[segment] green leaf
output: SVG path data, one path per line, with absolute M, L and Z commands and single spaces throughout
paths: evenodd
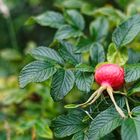
M 128 91 L 128 94 L 129 96 L 134 94 L 140 92 L 140 81 L 138 81 L 132 85 Z
M 121 125 L 122 121 L 122 119 L 116 111 L 115 109 L 111 108 L 108 109 L 102 112 L 94 118 L 94 119 L 91 123 L 90 127 L 89 128 L 88 137 L 89 139 L 87 140 L 98 140 L 111 132 L 119 126 Z
M 95 10 L 94 11 L 92 14 L 93 16 L 93 13 L 96 17 L 97 16 L 101 15 L 107 17 L 109 20 L 110 21 L 115 25 L 117 25 L 121 22 L 120 21 L 124 20 L 126 16 L 119 10 L 116 9 L 110 6 L 104 6 L 106 7 L 98 8 Z
M 119 49 L 117 49 L 115 44 L 113 43 L 112 42 L 109 46 L 107 56 L 107 60 L 108 62 L 117 64 L 122 66 L 123 65 L 128 61 L 128 52 L 126 47 L 122 47 Z
M 37 136 L 44 138 L 52 139 L 53 138 L 53 134 L 51 130 L 48 125 L 48 123 L 47 125 L 45 121 L 42 121 L 38 120 L 35 125 L 36 131 Z
M 31 25 L 32 24 L 37 23 L 43 26 L 48 26 L 54 28 L 59 28 L 63 25 L 64 25 L 65 22 L 63 17 L 60 13 L 51 11 L 48 11 L 38 16 L 29 18 L 27 22 L 26 23 L 27 25 Z
M 131 112 L 134 114 L 132 115 L 137 115 L 135 116 L 140 115 L 140 106 L 135 106 L 137 107 L 133 108 Z
M 140 126 L 140 117 L 135 117 L 137 118 L 129 118 L 123 121 L 125 122 L 122 123 L 121 132 L 122 140 L 140 140 L 140 132 L 139 134 Z
M 86 127 L 85 123 L 82 122 L 83 116 L 79 114 L 75 114 L 71 113 L 67 115 L 62 115 L 58 117 L 54 120 L 52 125 L 54 129 L 54 133 L 56 137 L 60 137 L 60 138 L 64 137 L 69 136 L 82 130 Z
M 77 71 L 78 70 L 82 72 L 94 72 L 94 68 L 93 67 L 86 64 L 79 63 L 81 64 L 77 64 L 75 67 Z
M 92 62 L 94 65 L 94 66 L 97 65 L 97 64 L 105 61 L 105 54 L 103 46 L 99 43 L 93 43 L 92 47 L 90 49 L 90 55 Z
M 82 0 L 75 0 L 77 1 L 73 0 L 65 0 L 67 1 L 63 1 L 63 3 L 62 3 L 65 8 L 76 9 L 82 8 L 81 7 L 85 2 Z
M 94 80 L 93 74 L 84 72 L 77 72 L 76 75 L 76 79 L 75 83 L 76 81 L 76 86 L 77 86 L 79 90 L 87 92 L 89 92 L 92 84 L 93 82 L 93 78 Z
M 66 21 L 71 25 L 76 27 L 77 28 L 81 30 L 83 30 L 85 26 L 85 22 L 83 17 L 78 11 L 74 10 L 67 10 L 65 16 Z
M 106 37 L 108 33 L 109 28 L 109 24 L 107 19 L 104 17 L 98 17 L 97 19 L 92 22 L 91 21 L 90 28 L 90 34 L 95 40 L 99 40 Z
M 118 26 L 113 33 L 112 38 L 113 41 L 116 45 L 118 47 L 124 46 L 131 42 L 138 34 L 140 31 L 140 15 L 135 15 L 133 16 Z
M 140 64 L 139 63 L 137 64 L 133 64 L 127 65 L 124 67 L 125 73 L 125 81 L 128 83 L 133 82 L 139 79 L 140 79 Z
M 60 45 L 61 45 L 59 50 L 58 50 L 60 54 L 66 62 L 70 63 L 75 65 L 80 63 L 81 61 L 81 55 L 80 54 L 76 54 L 74 51 L 74 46 L 70 43 L 62 41 L 61 40 Z
M 74 134 L 71 140 L 88 140 L 88 138 L 84 132 L 79 132 L 75 134 Z
M 72 89 L 74 85 L 75 79 L 73 72 L 70 70 L 66 70 L 66 71 L 62 69 L 59 69 L 55 74 L 53 77 L 52 81 L 51 90 L 51 95 L 54 101 L 58 101 L 64 98 L 64 96 L 68 94 L 68 92 Z
M 57 70 L 54 66 L 54 65 L 51 64 L 47 62 L 39 61 L 35 61 L 33 62 L 32 62 L 25 66 L 22 70 L 19 77 L 20 85 L 21 88 L 25 87 L 28 83 L 35 82 L 41 82 L 46 80 L 50 78 Z
M 36 59 L 39 60 L 52 61 L 57 62 L 61 64 L 64 64 L 64 61 L 58 53 L 53 49 L 46 47 L 39 47 L 34 49 L 33 49 L 30 54 Z
M 80 39 L 77 44 L 75 49 L 75 53 L 79 53 L 88 52 L 90 48 L 92 45 L 93 41 L 89 40 L 91 39 L 80 38 Z
M 64 39 L 75 38 L 82 36 L 83 34 L 81 31 L 69 25 L 65 25 L 61 27 L 60 27 L 57 31 L 55 35 L 55 39 L 62 40 Z
M 140 62 L 140 52 L 134 51 L 133 49 L 129 48 L 128 49 L 128 55 L 129 57 L 128 62 L 129 64 L 138 63 Z

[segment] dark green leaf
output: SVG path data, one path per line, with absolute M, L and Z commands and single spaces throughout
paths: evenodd
M 22 88 L 26 86 L 28 83 L 35 82 L 41 82 L 46 80 L 50 78 L 57 70 L 54 66 L 54 65 L 51 64 L 47 62 L 39 61 L 35 61 L 33 62 L 32 62 L 25 66 L 22 70 L 19 77 L 20 84 L 20 88 L 21 86 Z
M 90 138 L 87 140 L 98 140 L 108 134 L 119 126 L 120 126 L 122 122 L 122 117 L 121 119 L 120 115 L 116 112 L 117 111 L 111 108 L 108 109 L 102 112 L 98 115 L 96 117 L 91 123 L 89 130 L 88 137 Z
M 95 67 L 96 64 L 97 66 L 97 64 L 105 61 L 105 54 L 103 46 L 99 43 L 94 43 L 90 49 L 90 56 L 93 63 Z
M 76 54 L 77 53 L 81 53 L 89 51 L 89 50 L 92 45 L 93 41 L 92 41 L 88 39 L 80 38 L 80 40 L 79 40 L 77 45 L 75 49 Z
M 69 70 L 66 70 L 66 71 L 62 69 L 61 69 L 57 71 L 53 77 L 52 82 L 51 90 L 51 94 L 52 98 L 56 101 L 63 99 L 65 95 L 67 95 L 69 91 L 73 88 L 75 79 L 73 72 Z
M 137 93 L 140 92 L 140 81 L 138 81 L 132 85 L 128 91 L 128 94 L 129 96 L 135 94 L 133 93 Z
M 94 74 L 82 72 L 77 72 L 76 75 L 76 86 L 77 86 L 79 90 L 87 92 L 89 92 L 92 84 L 93 82 L 93 78 L 94 80 L 93 75 Z
M 78 11 L 74 10 L 67 10 L 65 16 L 66 21 L 73 26 L 74 26 L 79 29 L 82 30 L 83 30 L 85 26 L 85 22 L 83 17 Z
M 75 66 L 76 70 L 78 70 L 82 72 L 94 72 L 94 68 L 93 67 L 86 64 L 80 64 L 82 63 L 78 64 Z
M 86 125 L 84 125 L 86 124 L 82 122 L 83 116 L 79 114 L 71 114 L 73 113 L 66 115 L 62 115 L 55 119 L 53 123 L 54 131 L 55 136 L 58 137 L 62 138 L 63 137 L 69 136 L 80 131 L 84 129 Z
M 53 49 L 46 47 L 40 47 L 33 49 L 30 54 L 36 59 L 38 60 L 53 61 L 57 62 L 61 64 L 65 63 L 64 62 L 63 60 L 57 52 Z
M 48 26 L 54 28 L 60 28 L 63 24 L 64 26 L 64 19 L 62 15 L 60 13 L 51 11 L 48 11 L 38 16 L 29 18 L 29 20 L 25 23 L 28 25 L 32 24 L 37 23 L 43 26 Z
M 137 107 L 133 108 L 131 112 L 134 114 L 132 115 L 140 115 L 140 106 L 135 106 Z
M 75 65 L 80 63 L 81 61 L 81 55 L 79 54 L 74 53 L 74 46 L 71 44 L 67 42 L 61 41 L 60 44 L 61 46 L 59 50 L 60 55 L 63 57 L 66 62 L 70 63 Z
M 125 71 L 125 80 L 127 83 L 136 81 L 137 80 L 140 78 L 140 64 L 130 64 L 132 65 L 127 65 L 124 67 Z
M 134 15 L 133 17 L 129 18 L 129 19 L 118 26 L 113 33 L 112 38 L 113 41 L 116 45 L 118 47 L 124 46 L 131 42 L 138 34 L 140 31 L 140 15 Z
M 57 31 L 55 35 L 55 39 L 62 40 L 64 39 L 75 38 L 82 36 L 83 34 L 81 31 L 69 25 L 63 25 L 65 26 L 61 26 Z
M 108 49 L 107 58 L 108 62 L 117 64 L 122 66 L 123 65 L 127 62 L 128 58 L 128 52 L 126 47 L 121 47 L 119 50 L 117 49 L 115 44 L 113 43 L 111 43 Z
M 121 132 L 122 140 L 140 140 L 140 132 L 139 134 L 140 126 L 140 117 L 135 117 L 137 118 L 129 118 L 125 120 L 124 121 L 122 124 Z
M 88 140 L 88 138 L 84 132 L 79 132 L 75 134 L 74 134 L 71 140 Z
M 92 37 L 96 40 L 99 40 L 106 37 L 107 33 L 108 35 L 109 25 L 108 20 L 104 17 L 100 17 L 98 18 L 92 22 L 91 21 L 90 28 L 90 33 Z

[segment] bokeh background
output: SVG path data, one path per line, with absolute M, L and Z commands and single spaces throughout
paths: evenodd
M 32 60 L 31 56 L 28 53 L 30 50 L 38 46 L 48 46 L 52 42 L 54 34 L 56 30 L 48 27 L 43 27 L 37 24 L 31 26 L 27 26 L 26 22 L 30 16 L 35 16 L 44 12 L 48 10 L 53 10 L 61 12 L 64 8 L 67 9 L 77 9 L 83 14 L 87 24 L 91 19 L 94 19 L 94 17 L 88 15 L 92 10 L 109 5 L 121 10 L 123 12 L 127 13 L 131 12 L 134 13 L 138 11 L 140 12 L 140 0 L 80 0 L 6 0 L 0 1 L 0 7 L 5 6 L 8 8 L 9 13 L 8 17 L 1 9 L 0 18 L 0 140 L 18 140 L 29 140 L 33 139 L 34 131 L 34 125 L 36 121 L 38 122 L 36 125 L 37 130 L 38 140 L 48 139 L 52 139 L 52 132 L 49 127 L 51 120 L 60 114 L 65 113 L 63 106 L 66 102 L 70 102 L 72 99 L 72 93 L 62 102 L 54 103 L 49 93 L 50 87 L 50 83 L 46 82 L 35 84 L 31 84 L 23 89 L 19 88 L 18 80 L 18 76 L 21 69 L 26 64 Z M 81 96 L 77 93 L 77 95 L 73 98 L 76 100 Z M 44 129 L 44 123 L 46 127 Z

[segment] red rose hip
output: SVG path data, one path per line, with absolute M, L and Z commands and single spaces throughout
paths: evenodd
M 119 66 L 116 64 L 104 64 L 102 65 L 98 68 L 97 69 L 95 72 L 95 79 L 98 84 L 102 86 L 109 86 L 113 88 L 114 89 L 118 89 L 122 87 L 124 83 L 124 69 Z

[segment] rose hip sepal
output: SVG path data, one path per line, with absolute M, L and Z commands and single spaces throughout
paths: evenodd
M 120 115 L 120 116 L 124 118 L 126 117 L 125 115 L 119 106 L 117 105 L 113 95 L 114 90 L 120 89 L 124 84 L 125 83 L 124 78 L 124 69 L 116 64 L 103 64 L 101 65 L 96 69 L 95 74 L 95 78 L 96 82 L 100 85 L 100 88 L 95 91 L 89 98 L 87 101 L 81 104 L 76 104 L 78 105 L 73 104 L 67 105 L 64 107 L 69 108 L 86 107 L 94 103 L 100 96 L 104 90 L 106 90 L 115 107 L 117 111 Z

